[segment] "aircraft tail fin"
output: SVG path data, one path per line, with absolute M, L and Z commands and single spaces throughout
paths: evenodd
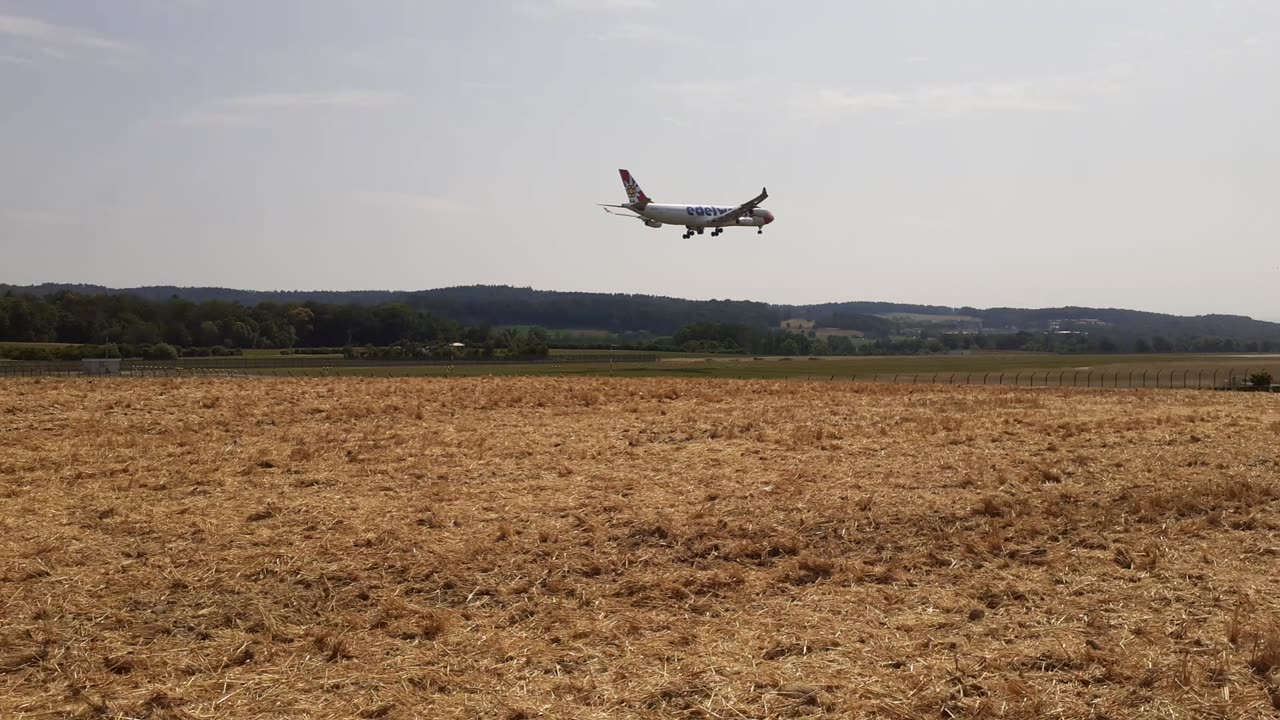
M 641 209 L 648 205 L 651 201 L 649 197 L 645 194 L 629 171 L 625 169 L 619 169 L 620 176 L 630 204 Z

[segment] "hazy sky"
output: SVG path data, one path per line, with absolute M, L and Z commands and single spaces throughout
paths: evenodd
M 800 303 L 858 299 L 982 306 L 1094 305 L 1194 314 L 1224 311 L 1280 320 L 1280 3 L 1269 0 L 995 0 L 766 2 L 751 0 L 0 0 L 0 282 L 213 285 L 260 289 L 413 289 L 475 283 Z M 606 214 L 592 203 L 624 201 L 618 167 L 628 167 L 655 201 L 727 205 L 747 200 L 767 184 L 776 221 L 761 236 L 748 228 L 682 241 L 679 228 L 654 229 Z

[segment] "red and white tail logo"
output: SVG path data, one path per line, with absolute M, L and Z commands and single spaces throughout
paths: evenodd
M 651 201 L 627 169 L 620 169 L 619 171 L 628 199 L 631 204 L 638 204 L 642 206 L 649 204 Z

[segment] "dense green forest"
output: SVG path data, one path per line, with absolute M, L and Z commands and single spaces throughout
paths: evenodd
M 410 292 L 260 292 L 207 288 L 141 288 L 124 291 L 94 286 L 45 285 L 26 288 L 0 286 L 0 342 L 106 344 L 137 355 L 222 354 L 253 348 L 367 348 L 399 357 L 444 352 L 449 343 L 465 343 L 468 353 L 539 354 L 554 344 L 586 347 L 764 354 L 908 354 L 970 349 L 1027 350 L 1058 352 L 1239 352 L 1280 350 L 1280 324 L 1224 315 L 1185 317 L 1129 310 L 1071 307 L 1039 309 L 949 307 L 871 302 L 852 302 L 802 306 L 726 300 L 698 301 L 654 296 L 543 291 L 502 286 L 472 286 Z M 795 317 L 813 321 L 817 327 L 859 331 L 861 338 L 811 330 L 781 330 L 781 322 Z M 572 330 L 593 330 L 595 334 L 573 335 Z
M 539 355 L 547 352 L 547 334 L 542 328 L 517 329 L 463 325 L 401 303 L 365 305 L 312 302 L 298 304 L 263 302 L 250 306 L 223 300 L 194 302 L 174 297 L 167 300 L 149 300 L 126 294 L 84 295 L 63 291 L 44 296 L 6 292 L 0 299 L 0 343 L 69 343 L 91 345 L 83 354 L 92 354 L 112 348 L 126 356 L 226 355 L 238 350 L 257 348 L 331 348 L 353 352 L 354 347 L 398 348 L 394 356 L 409 354 L 454 354 L 451 343 L 463 342 L 472 353 L 491 354 Z M 7 348 L 6 355 L 27 359 L 50 359 L 51 350 L 39 348 Z

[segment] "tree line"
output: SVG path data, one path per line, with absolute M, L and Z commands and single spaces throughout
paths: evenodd
M 566 346 L 766 355 L 882 355 L 936 353 L 959 350 L 1018 350 L 1066 353 L 1274 352 L 1280 349 L 1280 337 L 1257 336 L 1269 323 L 1224 316 L 1185 318 L 1181 325 L 1164 316 L 1136 312 L 1146 324 L 1120 325 L 1121 317 L 1134 311 L 1111 311 L 1110 322 L 1084 316 L 1078 308 L 1057 325 L 1081 330 L 999 332 L 956 332 L 939 323 L 905 330 L 899 322 L 858 312 L 870 304 L 829 305 L 811 314 L 823 327 L 856 330 L 858 337 L 780 328 L 778 318 L 801 316 L 760 303 L 704 302 L 651 298 L 624 312 L 625 302 L 599 303 L 603 295 L 535 292 L 538 301 L 529 301 L 528 291 L 510 288 L 482 288 L 450 297 L 449 312 L 427 308 L 412 299 L 378 304 L 265 301 L 250 305 L 218 298 L 197 302 L 174 296 L 158 300 L 118 293 L 83 294 L 63 289 L 43 296 L 9 291 L 0 296 L 0 343 L 80 344 L 81 350 L 0 347 L 1 354 L 26 360 L 109 355 L 167 358 L 182 355 L 226 355 L 250 349 L 322 349 L 354 355 L 389 357 L 470 354 L 545 355 L 554 341 Z M 669 332 L 618 334 L 606 342 L 554 340 L 542 326 L 558 317 L 560 326 L 592 327 L 591 323 L 630 330 L 647 325 L 672 328 Z M 1222 326 L 1240 331 L 1240 335 L 1212 333 Z M 566 313 L 582 322 L 565 321 Z
M 176 296 L 199 305 L 213 300 L 250 307 L 261 305 L 403 306 L 467 326 L 534 325 L 554 330 L 588 329 L 669 337 L 684 326 L 715 323 L 774 329 L 791 317 L 812 320 L 820 326 L 856 330 L 877 339 L 906 334 L 907 330 L 945 331 L 951 317 L 973 318 L 951 326 L 953 331 L 978 322 L 984 330 L 1010 333 L 1078 329 L 1091 336 L 1112 336 L 1119 344 L 1134 344 L 1136 338 L 1211 338 L 1232 339 L 1233 343 L 1280 342 L 1280 324 L 1232 315 L 1179 316 L 1133 310 L 1071 306 L 1040 309 L 951 307 L 902 303 L 862 301 L 800 305 L 731 300 L 699 301 L 641 294 L 562 292 L 510 286 L 461 286 L 418 291 L 264 291 L 163 286 L 117 290 L 104 287 L 48 284 L 24 288 L 0 285 L 0 291 L 44 296 L 67 292 L 82 296 L 131 295 L 163 303 Z M 930 316 L 917 319 L 885 318 L 897 314 Z
M 1280 340 L 1240 340 L 1228 337 L 1187 336 L 1168 338 L 1162 335 L 1148 336 L 1020 331 L 1007 333 L 964 333 L 940 331 L 909 337 L 881 335 L 856 338 L 840 335 L 820 336 L 816 331 L 798 332 L 781 329 L 764 329 L 732 324 L 702 323 L 683 327 L 671 337 L 658 338 L 650 343 L 620 346 L 626 349 L 765 355 L 906 355 L 941 353 L 968 350 L 1026 351 L 1071 354 L 1260 352 L 1280 351 Z
M 158 301 L 117 294 L 84 295 L 65 291 L 39 296 L 9 292 L 0 297 L 0 342 L 24 343 L 79 344 L 95 349 L 114 348 L 124 356 L 221 355 L 254 348 L 362 348 L 371 355 L 374 348 L 398 348 L 395 354 L 458 353 L 451 343 L 464 343 L 467 353 L 537 355 L 547 353 L 547 332 L 539 328 L 516 329 L 462 324 L 403 303 L 372 305 L 262 302 L 250 307 L 221 299 L 196 303 L 178 298 Z M 38 355 L 40 348 L 7 348 L 9 356 Z

